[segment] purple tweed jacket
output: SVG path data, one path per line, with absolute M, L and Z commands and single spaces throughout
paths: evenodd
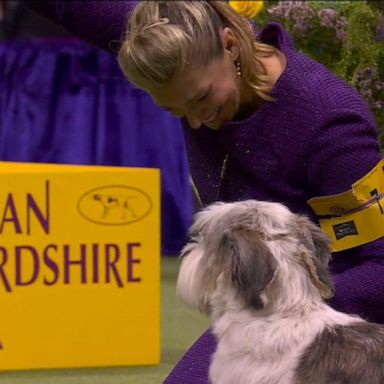
M 306 201 L 312 197 L 336 194 L 350 189 L 352 184 L 370 171 L 382 158 L 373 118 L 366 104 L 355 90 L 331 73 L 322 65 L 297 52 L 290 36 L 280 24 L 272 23 L 264 29 L 259 37 L 264 42 L 279 47 L 287 56 L 287 67 L 277 82 L 272 93 L 276 101 L 265 103 L 255 114 L 242 121 L 225 123 L 218 132 L 204 127 L 199 130 L 193 130 L 184 122 L 184 130 L 192 177 L 204 204 L 217 200 L 232 201 L 252 198 L 282 202 L 295 212 L 304 213 L 317 220 Z M 384 278 L 380 277 L 384 262 L 384 238 L 362 247 L 334 254 L 332 265 L 337 291 L 333 304 L 344 311 L 358 313 L 377 321 L 384 322 L 384 306 L 378 305 L 384 301 Z M 225 178 L 221 181 L 220 174 L 224 157 L 228 156 Z
M 287 67 L 273 89 L 274 102 L 267 102 L 253 115 L 242 121 L 225 123 L 218 132 L 203 127 L 199 130 L 193 130 L 183 121 L 187 149 L 192 177 L 204 205 L 216 200 L 233 201 L 252 198 L 285 203 L 293 211 L 306 214 L 316 221 L 314 213 L 306 202 L 312 197 L 336 194 L 350 189 L 352 184 L 371 170 L 382 158 L 372 115 L 358 93 L 320 64 L 297 52 L 290 36 L 281 25 L 272 22 L 264 29 L 259 37 L 263 42 L 277 46 L 284 52 L 287 58 Z M 384 323 L 384 237 L 367 245 L 334 254 L 331 266 L 333 272 L 336 294 L 330 303 L 335 308 L 345 312 L 358 314 L 369 320 Z M 209 355 L 215 351 L 215 340 L 208 330 L 192 347 L 166 380 L 165 384 L 208 384 Z M 224 157 L 228 157 L 225 177 L 220 177 Z
M 373 118 L 367 106 L 358 93 L 331 73 L 323 66 L 297 52 L 290 36 L 280 25 L 272 23 L 258 36 L 262 41 L 279 47 L 287 56 L 287 67 L 272 91 L 276 101 L 266 103 L 253 115 L 242 121 L 226 123 L 218 132 L 204 127 L 193 131 L 184 120 L 185 140 L 190 163 L 191 173 L 203 204 L 208 204 L 216 200 L 231 201 L 251 198 L 283 202 L 294 211 L 307 214 L 317 220 L 306 201 L 313 197 L 334 194 L 350 189 L 351 185 L 375 166 L 382 157 Z M 337 310 L 358 314 L 371 321 L 384 323 L 384 237 L 369 244 L 334 254 L 331 266 L 337 295 L 329 302 Z M 111 41 L 118 41 L 124 31 L 126 14 L 134 6 L 134 2 L 124 1 L 109 1 L 82 2 L 76 1 L 34 2 L 35 8 L 79 36 L 105 49 L 111 49 Z M 190 349 L 164 382 L 168 384 L 207 384 L 210 357 L 217 345 L 209 329 Z M 225 178 L 220 178 L 223 161 L 228 156 Z

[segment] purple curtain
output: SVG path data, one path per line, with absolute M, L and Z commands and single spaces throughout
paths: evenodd
M 192 214 L 192 193 L 189 181 L 189 174 L 180 121 L 156 107 L 145 93 L 132 87 L 124 78 L 113 55 L 76 38 L 45 38 L 43 39 L 0 41 L 0 160 L 11 161 L 150 167 L 160 168 L 162 175 L 162 253 L 168 255 L 176 255 L 184 243 Z

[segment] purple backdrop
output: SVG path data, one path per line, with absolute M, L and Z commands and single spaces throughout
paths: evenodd
M 156 107 L 145 93 L 133 88 L 124 78 L 113 55 L 83 41 L 70 37 L 62 38 L 19 39 L 0 42 L 0 160 L 126 166 L 151 167 L 160 168 L 162 173 L 162 254 L 172 255 L 177 254 L 184 242 L 192 214 L 192 195 L 180 121 Z

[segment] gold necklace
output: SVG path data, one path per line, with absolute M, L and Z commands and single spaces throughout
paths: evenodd
M 227 153 L 223 161 L 221 169 L 220 178 L 221 182 L 223 181 L 226 175 L 227 169 L 227 165 L 229 156 Z
M 227 166 L 229 155 L 227 154 L 224 159 L 221 167 L 220 178 L 220 182 L 218 190 L 218 202 L 220 199 L 220 193 L 222 184 L 224 179 L 225 179 L 227 170 Z M 196 198 L 201 208 L 204 208 L 204 205 L 200 196 L 200 194 L 192 178 L 193 177 L 190 177 L 190 181 Z

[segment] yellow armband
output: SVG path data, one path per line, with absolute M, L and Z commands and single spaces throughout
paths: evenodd
M 313 198 L 307 201 L 319 218 L 319 222 L 322 230 L 331 238 L 333 251 L 340 251 L 358 246 L 372 241 L 384 236 L 384 159 L 382 159 L 369 173 L 353 184 L 351 189 L 345 192 L 334 195 Z

